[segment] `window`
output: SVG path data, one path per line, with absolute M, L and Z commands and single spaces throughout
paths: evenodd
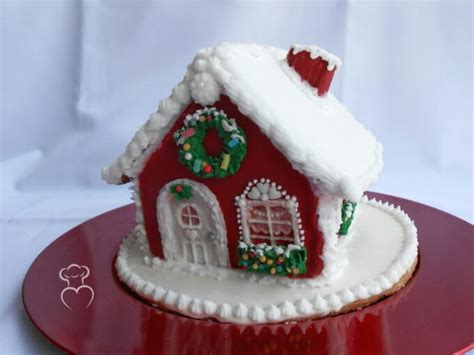
M 240 224 L 241 239 L 245 242 L 256 245 L 264 243 L 270 245 L 286 245 L 290 244 L 303 245 L 304 237 L 296 197 L 291 197 L 279 186 L 267 179 L 255 180 L 248 185 L 243 194 L 237 197 L 238 211 L 238 216 Z
M 199 215 L 195 207 L 191 205 L 185 205 L 185 206 L 181 208 L 180 215 L 180 223 L 182 228 L 193 229 L 198 229 L 201 227 L 201 223 Z
M 289 244 L 294 243 L 293 219 L 291 213 L 286 205 L 286 200 L 278 200 L 276 201 L 248 201 L 247 208 L 247 223 L 250 230 L 250 239 L 253 244 L 267 243 L 272 245 L 279 244 Z

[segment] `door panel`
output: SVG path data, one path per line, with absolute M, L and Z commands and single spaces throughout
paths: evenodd
M 214 194 L 204 185 L 189 179 L 179 179 L 169 183 L 163 187 L 157 200 L 158 219 L 165 257 L 169 260 L 183 261 L 205 265 L 228 266 L 228 254 L 225 230 L 225 224 L 219 204 Z M 170 187 L 177 183 L 192 186 L 192 196 L 188 199 L 179 199 L 171 193 Z

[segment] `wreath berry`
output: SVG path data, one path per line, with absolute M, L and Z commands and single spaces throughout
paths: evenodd
M 184 126 L 179 129 L 174 133 L 173 137 L 176 143 L 179 147 L 179 161 L 188 168 L 196 175 L 203 178 L 223 178 L 235 174 L 239 169 L 241 163 L 247 152 L 247 145 L 244 131 L 237 125 L 234 119 L 228 117 L 224 112 L 213 107 L 198 110 L 192 115 L 188 115 L 184 121 Z M 219 137 L 223 143 L 223 150 L 217 155 L 209 156 L 204 146 L 204 142 L 209 128 L 215 128 Z

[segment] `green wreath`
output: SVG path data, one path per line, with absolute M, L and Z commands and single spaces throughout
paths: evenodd
M 203 178 L 223 178 L 235 174 L 239 169 L 241 163 L 247 152 L 247 145 L 245 133 L 236 123 L 234 119 L 228 118 L 226 114 L 213 107 L 198 110 L 192 115 L 188 115 L 184 121 L 184 126 L 175 132 L 173 136 L 176 143 L 179 147 L 179 161 L 188 168 L 196 175 Z M 217 155 L 213 156 L 209 156 L 204 146 L 204 141 L 208 131 L 211 128 L 215 128 L 219 137 L 223 143 L 223 150 Z

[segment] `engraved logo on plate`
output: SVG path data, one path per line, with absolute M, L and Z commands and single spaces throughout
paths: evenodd
M 94 297 L 94 291 L 91 286 L 87 285 L 84 281 L 90 274 L 90 269 L 86 266 L 73 263 L 59 271 L 59 278 L 68 284 L 61 292 L 60 297 L 61 302 L 70 310 L 87 309 L 93 301 Z

